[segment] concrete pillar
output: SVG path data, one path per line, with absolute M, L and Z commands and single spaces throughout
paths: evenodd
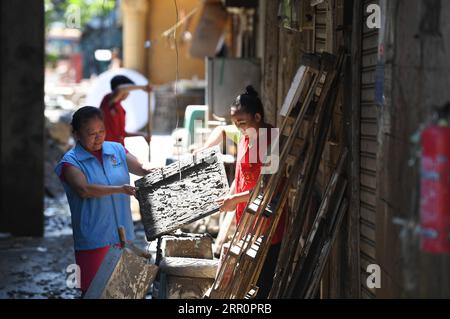
M 0 31 L 2 42 L 0 49 L 0 63 L 1 91 L 0 95 L 1 167 L 1 195 L 0 232 L 9 232 L 14 235 L 35 236 L 43 236 L 43 200 L 44 192 L 43 177 L 44 166 L 43 162 L 44 102 L 44 0 L 22 0 L 20 1 L 0 1 Z
M 146 74 L 147 58 L 147 54 L 144 45 L 147 38 L 147 32 L 148 0 L 122 0 L 123 24 L 123 49 L 124 67 L 127 68 L 136 70 L 142 74 Z

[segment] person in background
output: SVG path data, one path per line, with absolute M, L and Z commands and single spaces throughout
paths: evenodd
M 119 245 L 118 226 L 125 226 L 127 240 L 131 240 L 135 238 L 130 206 L 130 196 L 136 195 L 136 188 L 130 185 L 130 172 L 139 176 L 144 176 L 152 171 L 145 167 L 119 143 L 105 141 L 105 129 L 102 112 L 96 107 L 87 106 L 81 108 L 74 113 L 71 125 L 76 142 L 74 148 L 67 152 L 56 166 L 55 171 L 62 183 L 70 206 L 76 263 L 80 267 L 81 281 L 81 290 L 84 295 L 102 262 L 111 245 Z
M 273 127 L 264 121 L 264 112 L 262 103 L 258 96 L 258 94 L 252 86 L 248 86 L 243 94 L 239 95 L 231 106 L 231 118 L 234 124 L 233 126 L 220 126 L 214 129 L 203 147 L 195 151 L 196 153 L 213 146 L 218 145 L 222 142 L 224 134 L 233 141 L 238 144 L 238 148 L 235 173 L 235 178 L 231 186 L 229 195 L 219 200 L 221 206 L 220 211 L 227 212 L 236 211 L 236 222 L 239 224 L 251 192 L 256 185 L 261 172 L 262 165 L 261 153 L 268 154 L 271 142 L 271 135 L 270 131 Z M 259 288 L 257 298 L 263 299 L 268 297 L 273 282 L 273 278 L 278 257 L 281 246 L 282 237 L 284 232 L 285 215 L 284 212 L 280 218 L 275 234 L 272 239 L 271 246 L 257 284 Z M 256 150 L 258 153 L 256 162 L 251 162 L 249 153 Z M 262 134 L 267 134 L 266 138 L 262 140 Z M 266 145 L 260 141 L 267 141 Z M 264 151 L 259 152 L 260 148 Z M 265 128 L 268 130 L 259 130 Z
M 132 80 L 125 76 L 121 75 L 115 75 L 110 82 L 112 92 L 104 96 L 100 106 L 103 113 L 106 132 L 106 141 L 112 141 L 124 145 L 124 141 L 125 137 L 142 136 L 149 142 L 151 137 L 144 133 L 134 133 L 126 132 L 125 127 L 125 123 L 126 113 L 121 103 L 123 101 L 128 97 L 131 91 L 136 90 L 143 90 L 147 92 L 151 92 L 152 88 L 150 85 L 136 85 Z
M 118 69 L 122 67 L 122 61 L 120 58 L 120 52 L 118 48 L 114 48 L 112 51 L 112 55 L 110 64 L 108 68 L 110 70 Z

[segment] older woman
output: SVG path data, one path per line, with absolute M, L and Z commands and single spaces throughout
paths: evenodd
M 135 195 L 136 189 L 129 185 L 130 181 L 129 172 L 141 176 L 148 174 L 150 170 L 143 167 L 143 165 L 120 144 L 113 142 L 105 142 L 105 129 L 102 112 L 98 108 L 87 106 L 81 108 L 74 113 L 71 125 L 76 142 L 76 146 L 66 153 L 55 169 L 63 184 L 68 200 L 71 213 L 76 263 L 80 266 L 81 276 L 81 289 L 84 294 L 89 286 L 110 246 L 119 243 L 118 226 L 125 226 L 127 239 L 134 240 L 134 230 L 130 207 L 130 195 Z

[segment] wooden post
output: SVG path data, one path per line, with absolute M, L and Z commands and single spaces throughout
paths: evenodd
M 345 79 L 351 81 L 351 86 L 344 87 L 344 118 L 347 119 L 344 123 L 345 137 L 346 144 L 350 151 L 350 154 L 347 168 L 349 184 L 347 195 L 349 199 L 349 207 L 347 219 L 343 222 L 347 224 L 348 229 L 347 254 L 347 263 L 344 268 L 346 273 L 345 280 L 347 283 L 344 289 L 344 297 L 357 299 L 361 297 L 360 263 L 360 249 L 359 245 L 360 237 L 360 122 L 361 110 L 360 103 L 361 97 L 360 93 L 361 89 L 361 52 L 362 22 L 362 1 L 345 1 L 345 15 L 347 20 L 349 14 L 348 9 L 353 11 L 351 35 L 348 37 L 344 35 L 344 39 L 347 45 L 351 40 L 351 58 L 346 68 Z
M 1 90 L 0 97 L 0 134 L 1 138 L 0 153 L 1 157 L 0 180 L 2 192 L 0 196 L 0 232 L 7 232 L 17 236 L 44 236 L 44 209 L 43 204 L 44 190 L 44 59 L 45 48 L 44 43 L 44 0 L 36 1 L 2 1 L 0 5 L 0 34 L 2 41 L 0 49 Z
M 124 67 L 135 70 L 145 75 L 146 67 L 146 51 L 144 47 L 145 42 L 147 39 L 147 14 L 149 1 L 145 0 L 125 0 L 120 3 L 122 3 L 123 21 L 123 37 Z
M 264 108 L 265 118 L 267 122 L 275 126 L 277 125 L 277 96 L 278 64 L 279 56 L 278 58 L 279 45 L 278 47 L 279 32 L 277 16 L 279 2 L 276 0 L 268 0 L 264 2 L 265 8 L 265 35 L 263 61 L 263 72 L 264 76 L 262 80 L 262 96 Z

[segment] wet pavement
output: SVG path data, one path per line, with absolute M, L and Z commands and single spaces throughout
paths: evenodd
M 50 299 L 59 298 L 70 299 L 79 298 L 81 294 L 78 289 L 69 288 L 66 283 L 67 275 L 66 270 L 68 266 L 75 263 L 73 247 L 73 242 L 69 209 L 65 196 L 58 199 L 45 198 L 45 234 L 44 238 L 12 237 L 0 238 L 0 298 L 32 299 Z
M 64 195 L 58 199 L 45 198 L 45 234 L 44 238 L 12 237 L 1 234 L 0 239 L 0 299 L 75 299 L 80 298 L 81 294 L 80 290 L 68 287 L 66 282 L 71 272 L 67 267 L 75 263 L 70 215 L 70 211 Z M 136 233 L 141 247 L 146 245 L 142 225 L 138 223 L 135 227 Z
M 71 235 L 64 235 L 59 237 L 35 239 L 36 238 L 13 238 L 0 240 L 0 271 L 2 275 L 0 282 L 0 298 L 16 298 L 21 299 L 25 298 L 42 299 L 48 299 L 59 298 L 72 299 L 80 297 L 80 292 L 76 289 L 68 288 L 66 284 L 66 269 L 68 265 L 74 264 L 73 241 Z

